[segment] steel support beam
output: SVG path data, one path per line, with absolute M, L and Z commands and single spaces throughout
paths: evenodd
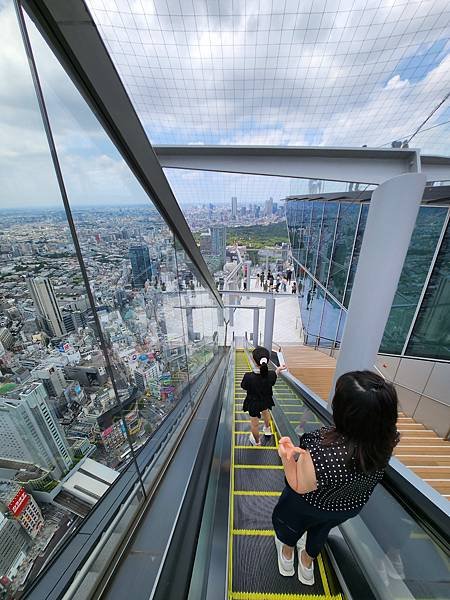
M 334 147 L 278 147 L 256 146 L 161 146 L 153 147 L 162 167 L 248 174 L 342 181 L 370 184 L 379 184 L 398 175 L 422 170 L 426 175 L 428 181 L 441 181 L 450 180 L 450 158 L 435 156 L 420 156 L 417 149 L 340 148 Z

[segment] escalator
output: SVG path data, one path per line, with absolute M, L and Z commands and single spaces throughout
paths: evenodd
M 320 600 L 342 600 L 342 595 L 331 569 L 326 569 L 322 555 L 317 558 L 317 569 L 314 586 L 303 586 L 296 577 L 282 577 L 278 571 L 271 517 L 273 509 L 284 486 L 284 471 L 277 453 L 279 436 L 273 420 L 271 424 L 273 433 L 272 437 L 261 436 L 261 446 L 250 446 L 248 440 L 249 421 L 248 414 L 240 411 L 245 393 L 239 386 L 244 373 L 253 370 L 245 351 L 237 351 L 234 373 L 233 418 L 233 431 L 230 496 L 229 562 L 228 596 L 229 600 L 288 598 L 294 600 L 313 598 Z M 285 382 L 279 378 L 274 391 L 277 402 L 294 425 L 300 424 L 303 414 L 303 407 Z M 316 419 L 315 428 L 321 423 Z
M 449 522 L 444 499 L 433 508 L 422 490 L 413 487 L 421 484 L 412 476 L 412 482 L 399 482 L 397 472 L 387 473 L 382 485 L 377 486 L 372 498 L 359 515 L 331 531 L 327 544 L 316 562 L 314 587 L 305 587 L 296 578 L 279 576 L 271 517 L 273 509 L 284 486 L 284 475 L 277 451 L 279 435 L 289 435 L 294 441 L 303 433 L 331 423 L 331 417 L 325 405 L 307 394 L 290 375 L 279 377 L 274 388 L 275 405 L 272 412 L 272 438 L 261 437 L 261 448 L 249 444 L 249 417 L 241 408 L 245 393 L 239 386 L 244 373 L 254 368 L 250 353 L 242 349 L 235 351 L 230 398 L 231 406 L 227 414 L 230 432 L 230 446 L 222 452 L 222 465 L 229 465 L 229 497 L 227 570 L 225 595 L 223 588 L 219 591 L 211 584 L 220 569 L 217 558 L 208 562 L 205 558 L 209 553 L 214 556 L 214 540 L 210 541 L 209 550 L 199 552 L 204 564 L 203 586 L 194 586 L 196 593 L 189 594 L 189 600 L 225 598 L 229 600 L 321 599 L 390 600 L 394 599 L 450 600 Z M 194 578 L 202 578 L 201 567 L 194 571 Z M 208 528 L 214 530 L 214 518 L 209 517 Z M 215 527 L 222 536 L 224 527 Z M 215 576 L 204 572 L 213 569 Z

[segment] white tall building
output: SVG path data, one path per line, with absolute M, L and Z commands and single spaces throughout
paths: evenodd
M 29 291 L 36 309 L 37 315 L 43 327 L 49 335 L 53 336 L 60 337 L 65 333 L 63 318 L 60 310 L 57 301 L 51 282 L 48 278 L 28 278 L 27 281 Z
M 37 503 L 32 495 L 28 494 L 22 486 L 13 481 L 4 481 L 0 483 L 0 513 L 7 509 L 21 525 L 31 538 L 36 538 L 44 525 L 44 519 Z
M 232 214 L 232 218 L 236 218 L 237 216 L 237 197 L 232 197 L 231 199 L 232 211 L 231 209 Z
M 271 216 L 273 211 L 273 199 L 271 196 L 269 199 L 265 201 L 265 216 Z
M 22 387 L 19 392 L 0 399 L 0 458 L 22 461 L 34 464 L 42 468 L 51 470 L 57 479 L 72 466 L 72 460 L 66 438 L 58 423 L 52 414 L 47 403 L 48 397 L 43 383 L 32 383 Z

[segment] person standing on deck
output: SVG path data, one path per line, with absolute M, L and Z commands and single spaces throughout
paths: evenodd
M 246 397 L 243 404 L 243 411 L 249 413 L 251 430 L 249 438 L 250 443 L 255 446 L 261 446 L 259 430 L 259 421 L 262 415 L 264 421 L 263 434 L 268 437 L 272 436 L 272 431 L 270 425 L 270 415 L 269 411 L 274 404 L 273 399 L 272 389 L 280 372 L 287 369 L 284 365 L 277 367 L 275 371 L 269 371 L 268 366 L 268 362 L 270 359 L 270 352 L 265 348 L 260 346 L 255 348 L 252 354 L 253 359 L 260 369 L 260 373 L 249 372 L 245 374 L 240 385 L 247 393 Z
M 342 375 L 336 382 L 336 389 L 332 403 L 334 427 L 323 427 L 315 431 L 306 433 L 300 438 L 299 447 L 295 447 L 289 437 L 282 437 L 279 441 L 279 454 L 284 467 L 286 485 L 274 510 L 272 517 L 280 575 L 294 576 L 294 548 L 298 550 L 298 579 L 305 585 L 314 585 L 314 560 L 320 553 L 332 528 L 357 515 L 369 499 L 376 486 L 381 480 L 394 448 L 400 439 L 396 428 L 398 399 L 394 386 L 375 373 L 368 371 L 354 371 Z

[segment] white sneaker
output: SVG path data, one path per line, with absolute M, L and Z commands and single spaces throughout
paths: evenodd
M 256 441 L 255 437 L 254 437 L 253 433 L 250 433 L 249 438 L 249 442 L 250 440 L 251 445 L 256 446 L 261 446 L 261 441 L 257 442 Z
M 301 551 L 305 549 L 306 544 L 306 540 L 307 532 L 305 532 L 302 536 L 297 542 L 296 545 L 299 555 L 300 556 Z
M 276 536 L 274 538 L 277 551 L 278 565 L 279 571 L 282 576 L 293 576 L 295 571 L 294 566 L 294 554 L 291 559 L 286 559 L 282 552 L 283 544 Z
M 268 437 L 272 436 L 272 431 L 270 426 L 268 427 L 263 427 L 263 434 Z
M 314 577 L 314 563 L 312 563 L 310 568 L 305 567 L 302 562 L 301 557 L 302 551 L 298 551 L 298 577 L 299 581 L 305 585 L 310 586 L 314 585 L 315 582 Z

